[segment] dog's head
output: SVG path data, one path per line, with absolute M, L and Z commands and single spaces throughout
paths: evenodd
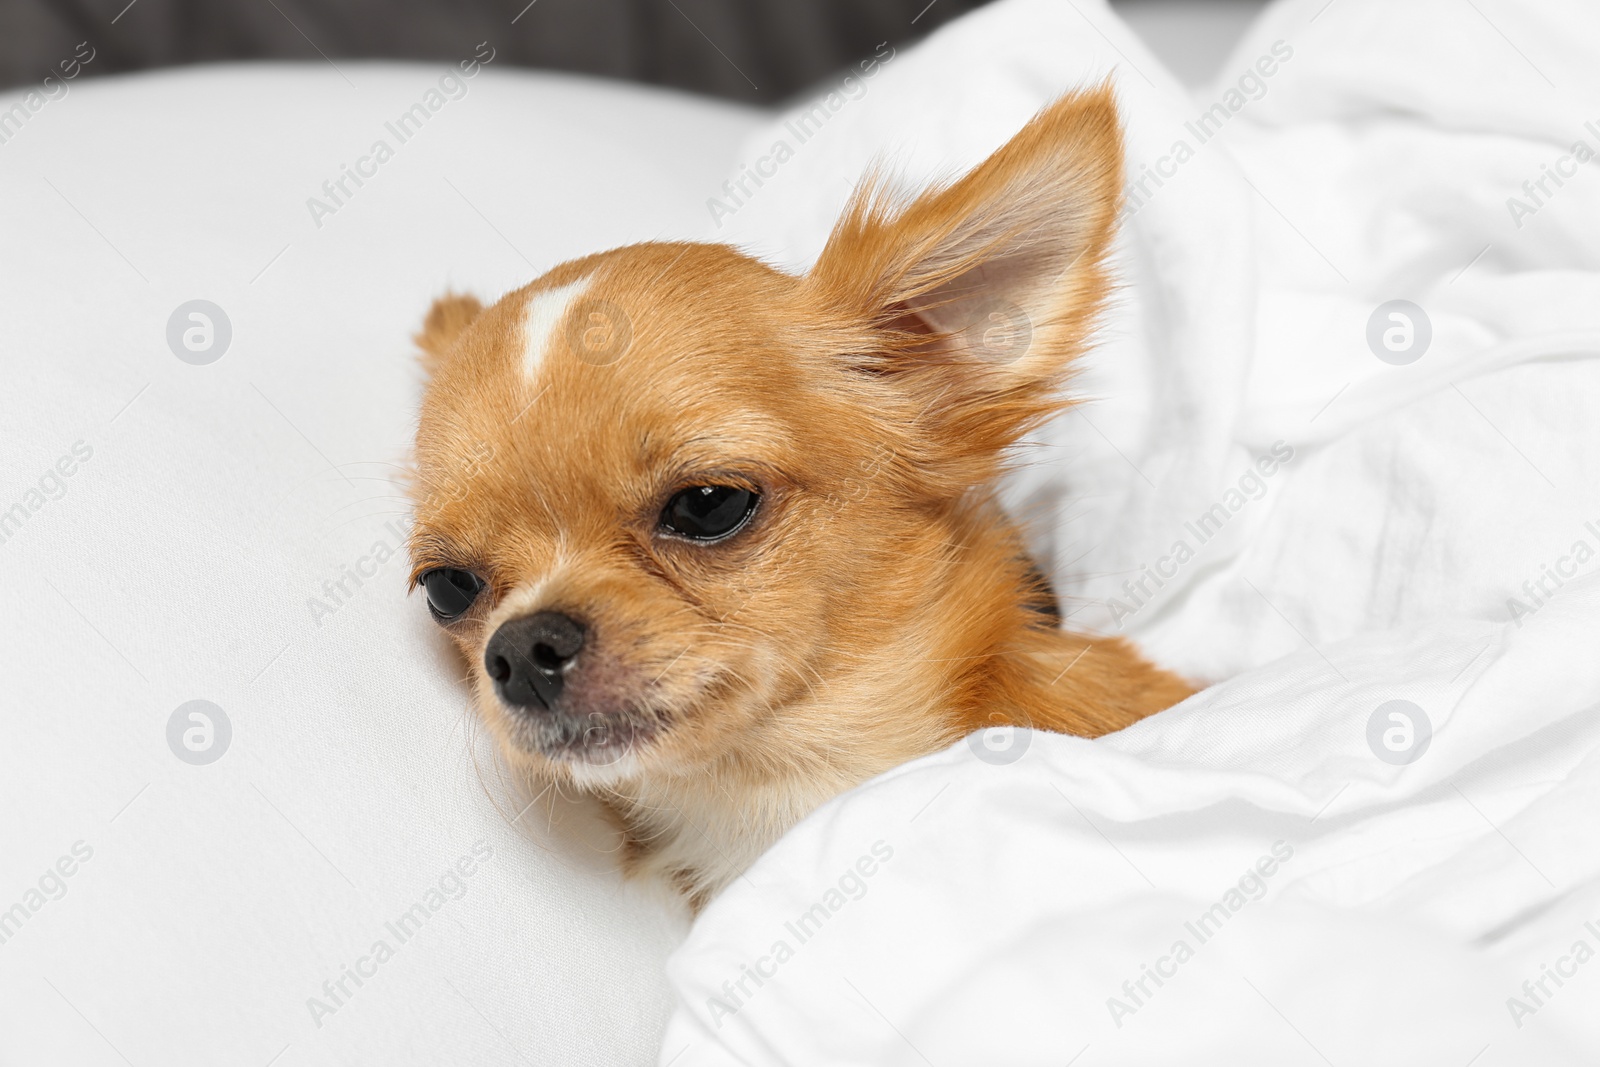
M 508 754 L 545 772 L 596 785 L 647 773 L 692 774 L 731 754 L 781 760 L 782 752 L 748 750 L 763 731 L 848 731 L 852 723 L 791 723 L 807 700 L 835 685 L 888 685 L 923 665 L 870 663 L 870 651 L 898 628 L 952 624 L 951 601 L 929 583 L 950 522 L 997 478 L 1006 448 L 1058 408 L 1068 366 L 1084 344 L 1106 286 L 1101 266 L 1119 205 L 1121 146 L 1115 105 L 1107 89 L 1060 100 L 965 178 L 904 202 L 870 182 L 851 202 L 810 274 L 790 277 L 725 246 L 657 243 L 628 247 L 565 264 L 484 310 L 468 297 L 440 300 L 419 337 L 431 371 L 417 432 L 413 579 L 469 661 L 483 715 Z

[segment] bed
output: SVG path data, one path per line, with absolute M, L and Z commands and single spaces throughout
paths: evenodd
M 1253 24 L 1210 83 L 1190 89 L 1104 4 L 1000 0 L 885 61 L 837 98 L 820 133 L 739 204 L 722 187 L 770 150 L 788 117 L 567 77 L 418 66 L 220 68 L 85 84 L 42 105 L 0 149 L 7 325 L 0 570 L 6 582 L 0 908 L 0 1060 L 63 1063 L 941 1064 L 1589 1064 L 1600 1058 L 1600 829 L 1600 436 L 1600 244 L 1595 11 L 1573 3 L 1279 2 Z M 1111 77 L 1126 115 L 1130 187 L 1118 262 L 1125 283 L 1079 380 L 1085 403 L 1038 434 L 1006 491 L 1074 626 L 1123 635 L 1208 688 L 1175 709 L 1100 741 L 992 730 L 864 784 L 800 824 L 690 925 L 673 902 L 617 878 L 603 827 L 580 805 L 529 803 L 501 775 L 469 711 L 460 665 L 404 586 L 402 475 L 419 382 L 408 339 L 432 296 L 449 287 L 492 296 L 591 249 L 663 236 L 732 240 L 790 269 L 804 269 L 861 168 L 885 155 L 911 185 L 971 166 L 1061 90 Z M 428 114 L 403 140 L 387 128 L 420 103 Z

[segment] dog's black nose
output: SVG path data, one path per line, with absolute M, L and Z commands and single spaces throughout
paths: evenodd
M 500 626 L 490 639 L 485 650 L 485 669 L 494 682 L 498 695 L 506 704 L 517 707 L 554 708 L 564 686 L 564 679 L 586 639 L 583 625 L 566 615 L 549 610 L 512 619 Z

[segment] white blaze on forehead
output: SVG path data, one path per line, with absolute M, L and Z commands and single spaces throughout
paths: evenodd
M 525 345 L 523 364 L 525 375 L 530 381 L 536 378 L 548 351 L 555 349 L 566 342 L 556 331 L 573 302 L 586 288 L 590 279 L 586 277 L 567 285 L 540 292 L 530 298 L 524 314 L 523 326 Z

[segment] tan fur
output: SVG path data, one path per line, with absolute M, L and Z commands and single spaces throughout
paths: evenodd
M 481 312 L 471 298 L 447 297 L 431 311 L 419 342 L 435 364 L 418 431 L 414 577 L 437 565 L 473 570 L 490 588 L 450 631 L 470 662 L 480 711 L 510 760 L 531 775 L 599 793 L 627 829 L 629 868 L 673 881 L 698 907 L 815 806 L 872 776 L 998 722 L 1098 737 L 1183 699 L 1192 688 L 1141 659 L 1124 641 L 1058 632 L 1041 619 L 1020 541 L 994 496 L 1010 446 L 1066 403 L 1061 391 L 1108 288 L 1103 266 L 1121 188 L 1121 139 L 1113 99 L 1106 88 L 1060 100 L 968 176 L 906 202 L 870 181 L 850 204 L 812 272 L 792 278 L 724 246 L 650 243 L 570 262 Z M 481 667 L 485 641 L 507 619 L 542 608 L 572 613 L 594 629 L 585 682 L 593 699 L 610 701 L 649 735 L 608 767 L 549 757 L 526 744 Z M 758 489 L 763 499 L 749 526 L 719 545 L 694 545 L 660 536 L 655 526 L 666 498 L 683 486 L 727 483 Z M 524 313 L 534 296 L 582 280 L 585 286 L 549 338 L 523 337 Z M 614 331 L 619 310 L 630 340 L 615 362 L 579 359 L 572 339 L 593 322 Z M 1025 320 L 1028 344 L 997 359 L 981 339 L 998 300 L 1000 328 Z M 530 343 L 543 354 L 530 376 L 526 356 Z
M 435 301 L 425 319 L 422 331 L 414 336 L 414 341 L 423 352 L 425 369 L 431 373 L 437 369 L 438 363 L 462 331 L 481 313 L 482 305 L 476 298 L 469 295 L 448 294 Z

